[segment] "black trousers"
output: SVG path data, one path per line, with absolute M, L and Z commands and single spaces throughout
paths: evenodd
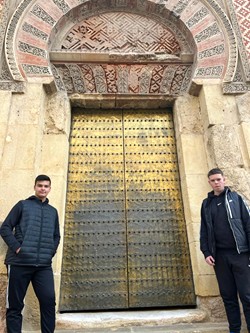
M 235 251 L 218 250 L 216 255 L 215 266 L 215 271 L 218 282 L 220 293 L 223 300 L 229 324 L 230 332 L 239 333 L 241 329 L 241 319 L 240 308 L 238 299 L 238 295 L 241 301 L 248 330 L 250 333 L 250 266 L 249 253 L 243 253 L 239 254 Z
M 38 299 L 40 308 L 41 332 L 44 333 L 53 333 L 55 329 L 55 300 L 54 281 L 52 269 L 51 267 L 16 266 L 8 266 L 8 274 L 7 305 L 6 315 L 7 333 L 21 333 L 22 327 L 22 312 L 24 305 L 24 299 L 30 282 L 32 283 L 34 291 Z

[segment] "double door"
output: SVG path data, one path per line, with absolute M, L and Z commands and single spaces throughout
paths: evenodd
M 61 286 L 60 311 L 73 311 L 182 306 L 195 305 L 195 299 L 186 230 L 180 188 L 173 122 L 171 110 L 132 110 L 88 110 L 74 109 L 72 116 L 72 128 L 71 132 L 64 242 Z

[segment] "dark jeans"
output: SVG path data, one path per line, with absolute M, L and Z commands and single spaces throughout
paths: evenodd
M 219 286 L 221 296 L 223 300 L 229 324 L 230 332 L 239 333 L 241 328 L 241 319 L 238 295 L 241 301 L 247 325 L 248 330 L 250 333 L 250 266 L 249 253 L 243 253 L 239 254 L 235 251 L 218 250 L 217 253 L 215 263 L 215 271 Z
M 41 331 L 43 333 L 53 333 L 55 328 L 55 300 L 54 281 L 52 269 L 51 267 L 14 266 L 8 266 L 8 278 L 7 301 L 6 321 L 8 333 L 21 333 L 22 327 L 22 310 L 24 306 L 24 298 L 26 294 L 29 283 L 31 282 L 35 293 L 38 299 L 40 307 Z

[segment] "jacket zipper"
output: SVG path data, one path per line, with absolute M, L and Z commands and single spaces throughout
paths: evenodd
M 240 251 L 237 243 L 237 239 L 236 239 L 234 231 L 232 227 L 231 220 L 229 220 L 233 218 L 231 208 L 228 200 L 227 193 L 228 195 L 228 191 L 227 190 L 225 196 L 225 200 L 227 215 L 229 224 L 233 234 L 233 236 L 235 240 L 237 251 L 240 255 Z
M 41 219 L 40 230 L 39 241 L 38 245 L 37 260 L 37 265 L 35 266 L 39 266 L 40 251 L 41 239 L 42 234 L 43 218 L 43 203 L 41 203 Z

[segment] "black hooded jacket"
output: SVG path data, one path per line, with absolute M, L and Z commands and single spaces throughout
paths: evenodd
M 0 233 L 8 248 L 5 260 L 5 264 L 12 265 L 45 266 L 51 265 L 52 258 L 56 252 L 60 240 L 59 223 L 57 210 L 49 204 L 47 199 L 43 202 L 35 196 L 32 196 L 27 199 L 19 201 L 12 209 L 1 226 Z M 21 248 L 18 254 L 15 253 L 18 248 Z
M 250 218 L 249 209 L 245 202 L 240 195 L 236 192 L 231 191 L 227 186 L 224 196 L 226 211 L 228 222 L 232 232 L 235 242 L 238 253 L 250 251 Z M 216 249 L 216 245 L 212 215 L 211 195 L 213 191 L 209 193 L 207 198 L 203 200 L 201 208 L 201 217 L 200 240 L 200 248 L 203 253 L 205 258 L 212 255 L 215 259 Z

